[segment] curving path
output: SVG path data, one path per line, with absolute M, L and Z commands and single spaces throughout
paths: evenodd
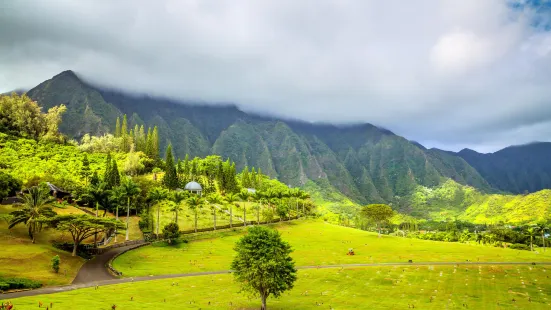
M 123 283 L 156 280 L 160 279 L 190 277 L 231 273 L 231 270 L 202 272 L 179 274 L 172 274 L 152 276 L 147 276 L 131 278 L 116 278 L 107 271 L 104 264 L 102 273 L 97 276 L 89 273 L 97 269 L 99 265 L 99 261 L 103 261 L 103 257 L 96 263 L 91 263 L 85 268 L 88 262 L 82 267 L 77 276 L 71 285 L 44 288 L 38 289 L 4 294 L 0 294 L 0 299 L 6 299 L 55 293 L 69 291 L 87 287 L 102 286 Z M 419 266 L 442 265 L 532 265 L 532 262 L 421 262 L 417 263 L 377 263 L 355 264 L 326 265 L 316 266 L 305 266 L 295 267 L 298 269 L 315 269 L 338 268 L 368 267 L 387 266 Z M 97 257 L 104 255 L 113 257 L 121 251 L 109 251 Z M 122 250 L 136 247 L 136 244 L 131 246 L 118 248 L 112 250 Z M 551 262 L 534 262 L 538 265 L 551 265 Z M 80 281 L 89 281 L 87 282 L 77 282 L 77 278 Z M 84 268 L 84 274 L 79 278 Z

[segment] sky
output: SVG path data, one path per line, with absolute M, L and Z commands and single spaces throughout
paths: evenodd
M 99 1 L 15 1 L 0 0 L 0 92 L 32 87 L 64 70 L 72 70 L 90 82 L 123 90 L 181 99 L 236 103 L 242 110 L 315 122 L 348 123 L 372 123 L 427 146 L 456 151 L 466 147 L 482 152 L 492 152 L 509 145 L 551 140 L 551 2 L 541 0 L 410 0 L 358 1 L 340 0 L 245 0 L 225 1 L 203 0 Z

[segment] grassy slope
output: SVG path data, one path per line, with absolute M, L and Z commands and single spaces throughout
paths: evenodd
M 2 221 L 0 225 L 0 275 L 6 276 L 21 277 L 37 280 L 46 285 L 57 285 L 70 283 L 73 279 L 84 260 L 78 257 L 71 257 L 71 254 L 54 248 L 50 245 L 50 240 L 67 241 L 71 241 L 70 235 L 61 233 L 53 230 L 44 230 L 38 235 L 36 244 L 32 244 L 28 236 L 27 230 L 24 225 L 19 225 L 8 231 L 6 222 Z M 54 255 L 59 255 L 61 259 L 60 269 L 60 273 L 56 274 L 51 270 L 50 260 Z M 71 206 L 66 209 L 55 209 L 59 213 L 81 213 L 83 212 Z M 1 205 L 0 208 L 0 214 L 9 213 L 15 209 L 10 206 Z M 63 273 L 67 269 L 67 276 Z
M 547 276 L 551 271 L 539 266 L 486 266 L 478 267 L 428 266 L 412 267 L 380 267 L 372 268 L 300 270 L 294 288 L 279 299 L 269 298 L 268 307 L 272 309 L 405 309 L 412 303 L 418 309 L 548 309 L 551 305 L 551 279 Z M 250 299 L 239 293 L 239 288 L 230 275 L 214 275 L 190 278 L 168 279 L 149 282 L 137 282 L 101 287 L 97 290 L 90 288 L 49 295 L 21 298 L 12 300 L 17 309 L 34 309 L 40 300 L 48 305 L 53 301 L 55 309 L 110 309 L 113 304 L 117 304 L 117 309 L 259 309 L 259 299 Z M 179 285 L 172 285 L 175 281 Z
M 491 261 L 551 261 L 551 251 L 539 254 L 524 251 L 454 243 L 437 242 L 388 236 L 379 239 L 376 234 L 354 229 L 327 224 L 319 221 L 303 221 L 278 224 L 274 225 L 282 234 L 283 238 L 289 242 L 295 250 L 292 255 L 298 266 L 391 262 L 406 262 L 410 259 L 417 262 L 426 261 Z M 233 246 L 245 231 L 238 230 L 234 232 L 221 232 L 211 235 L 202 235 L 196 240 L 174 247 L 156 245 L 144 247 L 127 253 L 117 258 L 114 263 L 115 268 L 123 272 L 124 276 L 139 276 L 159 274 L 168 274 L 215 270 L 228 270 L 233 256 Z M 354 248 L 356 256 L 346 256 L 347 248 Z

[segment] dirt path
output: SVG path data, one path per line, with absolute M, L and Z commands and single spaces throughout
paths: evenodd
M 104 265 L 100 265 L 98 259 L 98 263 L 90 263 L 90 267 L 86 267 L 87 262 L 83 267 L 71 285 L 44 288 L 33 290 L 4 294 L 0 294 L 0 299 L 4 300 L 22 297 L 56 293 L 74 290 L 82 288 L 98 286 L 99 287 L 108 285 L 132 282 L 148 281 L 161 279 L 189 277 L 231 273 L 231 270 L 176 274 L 172 274 L 152 276 L 147 276 L 131 278 L 116 278 L 107 272 Z M 296 269 L 315 269 L 338 268 L 371 267 L 390 266 L 420 266 L 443 265 L 471 265 L 475 266 L 482 265 L 531 265 L 534 263 L 528 262 L 420 262 L 416 263 L 378 263 L 356 264 L 329 265 L 315 266 L 301 266 Z M 95 271 L 100 271 L 98 266 L 103 266 L 102 274 L 98 276 L 91 274 Z M 535 262 L 536 265 L 551 265 L 551 262 Z M 89 282 L 76 282 L 83 269 L 85 269 L 80 281 L 91 281 Z M 119 251 L 110 251 L 104 254 L 108 254 L 112 257 Z M 130 247 L 135 247 L 136 245 L 118 248 L 113 250 L 123 250 Z

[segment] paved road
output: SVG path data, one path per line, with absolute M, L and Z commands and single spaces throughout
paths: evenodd
M 190 277 L 220 274 L 227 274 L 232 272 L 229 269 L 222 271 L 215 271 L 191 273 L 179 274 L 172 274 L 152 276 L 147 276 L 131 278 L 123 278 L 119 279 L 109 274 L 110 278 L 101 280 L 91 280 L 91 282 L 83 283 L 82 282 L 76 283 L 76 278 L 71 285 L 44 288 L 33 290 L 4 294 L 0 294 L 0 299 L 9 299 L 21 297 L 41 295 L 69 291 L 87 287 L 102 286 L 123 283 L 156 280 L 160 279 Z M 377 263 L 355 264 L 328 265 L 318 266 L 301 266 L 296 269 L 315 269 L 338 268 L 368 267 L 389 266 L 419 266 L 442 265 L 496 265 L 531 265 L 533 262 L 419 262 L 417 263 Z M 534 262 L 538 265 L 551 265 L 551 262 Z M 94 268 L 87 269 L 89 271 L 97 270 L 97 264 L 93 264 Z M 91 275 L 88 275 L 82 279 L 91 279 L 95 277 Z M 126 247 L 118 248 L 122 250 Z M 102 277 L 96 277 L 99 279 Z

